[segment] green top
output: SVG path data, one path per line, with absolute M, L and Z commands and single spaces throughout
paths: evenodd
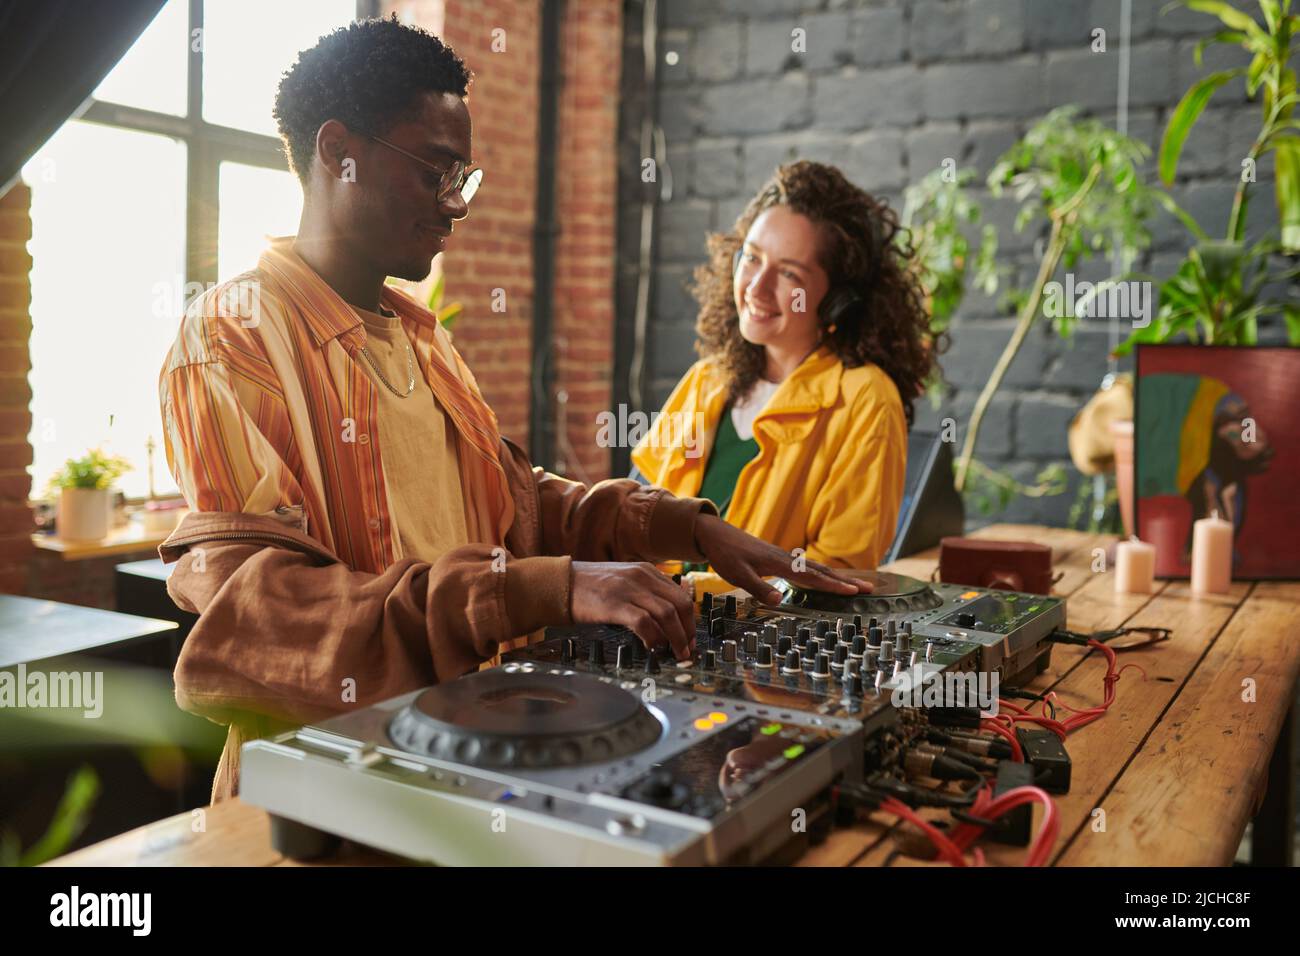
M 725 517 L 739 476 L 745 465 L 758 455 L 759 447 L 755 439 L 742 440 L 736 432 L 729 406 L 724 408 L 714 444 L 710 452 L 699 496 L 713 501 L 718 507 L 720 516 Z
M 739 476 L 745 465 L 758 455 L 759 447 L 755 439 L 742 440 L 736 431 L 731 415 L 731 409 L 729 404 L 723 411 L 716 438 L 710 452 L 698 497 L 709 499 L 718 507 L 719 515 L 725 518 Z M 707 571 L 707 564 L 688 564 L 684 565 L 683 571 Z

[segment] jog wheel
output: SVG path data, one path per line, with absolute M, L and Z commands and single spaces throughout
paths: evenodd
M 783 592 L 782 607 L 829 614 L 852 615 L 882 615 L 919 612 L 936 608 L 943 604 L 943 599 L 927 584 L 917 579 L 889 572 L 867 571 L 850 571 L 849 576 L 865 580 L 874 585 L 874 592 L 846 596 L 829 592 L 802 589 L 785 581 L 779 581 L 776 586 Z
M 530 664 L 510 664 L 429 688 L 395 716 L 388 727 L 389 736 L 395 744 L 408 752 L 476 767 L 502 769 L 567 767 L 627 757 L 657 742 L 663 731 L 662 725 L 635 694 L 586 674 L 542 672 Z

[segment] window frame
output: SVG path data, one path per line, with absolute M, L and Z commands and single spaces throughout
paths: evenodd
M 186 145 L 185 284 L 199 283 L 206 287 L 218 281 L 217 260 L 220 209 L 219 204 L 220 163 L 231 162 L 288 172 L 289 168 L 280 138 L 207 122 L 203 117 L 203 50 L 190 43 L 187 61 L 186 114 L 181 116 L 95 99 L 74 119 L 130 131 L 166 135 Z M 204 0 L 188 0 L 187 40 L 204 27 Z M 356 19 L 380 16 L 381 0 L 355 0 Z M 139 505 L 149 498 L 125 498 L 127 505 Z M 157 500 L 181 498 L 180 494 L 162 494 Z
M 288 172 L 289 167 L 279 138 L 207 122 L 203 117 L 203 44 L 196 51 L 191 41 L 187 61 L 186 115 L 180 116 L 94 99 L 77 119 L 132 131 L 166 135 L 186 144 L 186 283 L 212 284 L 218 281 L 216 252 L 219 232 L 219 179 L 221 162 L 233 162 Z M 205 0 L 188 0 L 187 39 L 203 28 Z M 380 0 L 356 0 L 356 19 L 379 16 Z

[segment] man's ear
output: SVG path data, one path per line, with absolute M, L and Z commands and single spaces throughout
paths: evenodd
M 356 161 L 354 150 L 355 138 L 343 123 L 334 119 L 329 119 L 319 128 L 316 139 L 316 158 L 333 179 L 343 179 L 349 167 L 354 170 Z

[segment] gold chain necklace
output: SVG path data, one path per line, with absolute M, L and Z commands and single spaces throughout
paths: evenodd
M 408 381 L 406 393 L 399 392 L 389 381 L 371 355 L 366 346 L 361 346 L 360 350 L 384 386 L 397 397 L 404 398 L 409 397 L 415 386 L 414 362 L 411 348 L 407 343 L 406 350 Z

